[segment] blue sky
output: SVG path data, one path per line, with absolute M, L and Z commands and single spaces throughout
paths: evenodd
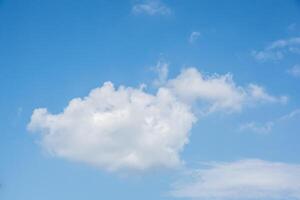
M 58 0 L 50 1 L 26 0 L 0 0 L 0 88 L 2 92 L 0 100 L 0 199 L 9 200 L 28 199 L 32 200 L 43 199 L 198 199 L 274 199 L 300 199 L 300 142 L 300 2 L 295 0 L 267 1 L 167 1 L 152 0 L 142 1 L 103 1 L 99 0 L 83 1 Z

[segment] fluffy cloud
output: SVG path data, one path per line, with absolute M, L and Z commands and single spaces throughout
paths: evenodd
M 176 197 L 185 197 L 197 199 L 290 199 L 288 198 L 296 199 L 300 199 L 300 165 L 289 164 L 265 161 L 261 160 L 250 159 L 229 163 L 211 163 L 205 168 L 197 170 L 187 174 L 186 181 L 174 184 L 174 190 L 170 193 Z
M 288 101 L 286 96 L 277 97 L 270 95 L 265 91 L 263 87 L 253 84 L 249 84 L 245 87 L 237 86 L 234 82 L 231 74 L 207 76 L 204 75 L 194 68 L 189 68 L 182 71 L 180 75 L 174 79 L 168 81 L 167 87 L 177 95 L 179 99 L 189 103 L 194 102 L 199 102 L 200 101 L 208 104 L 208 111 L 225 110 L 233 111 L 240 110 L 244 105 L 256 102 L 284 102 Z
M 195 117 L 191 112 L 189 106 L 180 102 L 167 90 L 163 88 L 159 89 L 156 95 L 148 94 L 141 90 L 131 88 L 121 87 L 115 89 L 111 82 L 107 82 L 102 87 L 92 90 L 88 96 L 82 99 L 78 98 L 71 100 L 69 104 L 62 113 L 55 115 L 50 113 L 44 108 L 34 110 L 29 126 L 29 130 L 34 131 L 38 131 L 42 133 L 42 144 L 48 151 L 57 156 L 94 165 L 107 170 L 114 170 L 131 169 L 144 170 L 149 168 L 162 167 L 175 167 L 180 165 L 181 161 L 179 157 L 179 153 L 188 141 L 188 135 L 193 123 L 195 122 Z
M 300 37 L 295 37 L 293 38 L 284 39 L 278 40 L 273 42 L 264 49 L 260 51 L 253 51 L 252 54 L 256 60 L 261 61 L 263 61 L 274 60 L 274 61 L 283 59 L 285 55 L 285 54 L 290 53 L 300 54 Z
M 41 145 L 54 156 L 85 163 L 110 171 L 129 170 L 146 170 L 154 168 L 176 168 L 183 163 L 180 157 L 180 153 L 188 142 L 190 130 L 197 119 L 192 110 L 192 104 L 205 104 L 203 109 L 211 111 L 240 110 L 250 98 L 254 102 L 260 101 L 273 102 L 278 98 L 267 94 L 260 86 L 252 85 L 245 87 L 236 86 L 230 74 L 221 75 L 205 76 L 194 68 L 185 69 L 176 78 L 167 80 L 167 64 L 159 63 L 160 72 L 159 81 L 160 85 L 155 94 L 149 93 L 140 88 L 133 88 L 122 86 L 115 88 L 112 83 L 107 82 L 102 86 L 92 90 L 88 96 L 71 100 L 63 112 L 56 114 L 49 113 L 46 108 L 39 108 L 34 110 L 27 128 L 31 131 L 41 133 Z
M 139 3 L 133 6 L 132 11 L 135 14 L 140 14 L 155 15 L 170 15 L 172 10 L 159 0 L 148 0 L 142 3 Z

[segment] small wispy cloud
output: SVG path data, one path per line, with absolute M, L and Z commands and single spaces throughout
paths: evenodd
M 154 83 L 154 85 L 159 87 L 160 86 L 164 85 L 167 81 L 169 70 L 169 63 L 165 62 L 166 61 L 159 60 L 154 68 L 154 71 L 157 72 L 158 76 L 157 79 L 155 79 L 153 83 Z
M 257 101 L 262 101 L 272 103 L 279 103 L 286 104 L 288 101 L 289 97 L 284 95 L 278 96 L 273 96 L 267 93 L 263 87 L 255 84 L 249 84 L 248 89 L 249 92 L 251 97 Z
M 250 122 L 248 123 L 242 124 L 239 129 L 241 131 L 249 131 L 261 134 L 265 134 L 269 133 L 272 129 L 274 124 L 273 122 L 268 122 L 264 124 L 259 124 L 254 122 Z
M 201 35 L 201 33 L 197 31 L 193 31 L 190 35 L 189 37 L 189 41 L 188 39 L 189 43 L 191 43 L 192 44 L 196 42 Z
M 267 51 L 269 50 L 255 51 L 255 50 L 251 52 L 252 56 L 258 61 L 270 61 L 268 60 L 277 61 L 283 59 L 284 56 L 282 52 L 280 51 Z
M 135 4 L 132 9 L 132 12 L 135 14 L 145 14 L 153 16 L 156 15 L 170 15 L 172 12 L 170 8 L 161 1 L 159 0 L 148 0 L 143 2 Z
M 300 77 L 300 65 L 295 65 L 287 71 L 289 74 L 295 77 Z
M 291 112 L 280 117 L 264 123 L 252 122 L 243 123 L 239 128 L 238 130 L 243 132 L 245 131 L 249 131 L 255 133 L 263 134 L 267 134 L 271 132 L 274 128 L 276 126 L 284 122 L 295 119 L 299 114 L 300 116 L 300 109 L 296 109 L 292 111 Z
M 300 37 L 295 37 L 293 38 L 283 39 L 277 40 L 273 42 L 266 47 L 262 50 L 258 51 L 255 51 L 255 50 L 251 52 L 252 56 L 258 61 L 277 61 L 283 59 L 285 55 L 289 53 L 296 54 L 300 54 Z
M 299 114 L 300 116 L 300 109 L 296 109 L 287 114 L 279 118 L 279 121 L 287 120 L 292 119 L 298 116 Z

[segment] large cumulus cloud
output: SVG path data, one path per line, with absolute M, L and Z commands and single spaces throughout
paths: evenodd
M 41 133 L 41 143 L 44 148 L 53 155 L 75 161 L 87 163 L 109 171 L 124 170 L 145 170 L 155 168 L 175 168 L 183 164 L 180 153 L 188 142 L 191 129 L 197 118 L 193 113 L 191 105 L 199 102 L 204 103 L 206 110 L 213 111 L 231 110 L 232 111 L 241 110 L 248 100 L 258 101 L 277 102 L 277 98 L 266 93 L 261 86 L 253 85 L 242 87 L 236 85 L 230 74 L 206 76 L 193 67 L 184 70 L 174 79 L 167 79 L 167 69 L 159 71 L 164 72 L 162 81 L 154 94 L 146 92 L 142 89 L 122 86 L 115 88 L 111 82 L 106 82 L 102 86 L 92 90 L 88 96 L 71 100 L 68 105 L 61 113 L 55 114 L 50 113 L 46 108 L 38 108 L 34 110 L 27 128 L 31 131 Z
M 189 106 L 178 101 L 168 90 L 163 88 L 159 89 L 156 95 L 151 95 L 139 89 L 120 87 L 116 90 L 111 82 L 106 82 L 103 86 L 92 90 L 88 96 L 82 99 L 78 98 L 71 100 L 69 104 L 62 113 L 55 115 L 49 113 L 45 108 L 36 109 L 33 114 L 28 128 L 33 131 L 38 131 L 42 133 L 42 145 L 53 154 L 60 157 L 87 163 L 109 170 L 116 170 L 125 168 L 142 170 L 155 167 L 172 167 L 179 166 L 181 162 L 179 157 L 179 153 L 188 141 L 188 135 L 191 128 L 196 119 L 190 110 Z

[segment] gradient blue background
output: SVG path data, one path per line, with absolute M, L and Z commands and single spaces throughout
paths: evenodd
M 284 105 L 275 104 L 263 105 L 247 109 L 241 113 L 213 115 L 199 120 L 198 124 L 193 127 L 191 141 L 182 154 L 187 166 L 193 167 L 202 161 L 231 161 L 243 158 L 258 158 L 273 161 L 300 163 L 300 151 L 299 118 L 280 123 L 268 134 L 259 134 L 237 131 L 240 124 L 251 121 L 262 123 L 276 119 L 300 107 L 300 79 L 291 77 L 286 71 L 294 65 L 300 63 L 300 55 L 288 55 L 280 62 L 257 62 L 251 55 L 251 51 L 260 50 L 273 41 L 284 38 L 296 37 L 300 36 L 300 2 L 291 0 L 221 1 L 217 0 L 203 1 L 192 0 L 188 1 L 177 0 L 164 2 L 173 12 L 168 16 L 160 16 L 136 15 L 132 13 L 132 7 L 136 1 L 98 0 L 81 1 L 77 0 L 0 0 L 0 184 L 0 200 L 40 200 L 87 199 L 91 200 L 108 199 L 157 199 L 174 199 L 166 194 L 170 187 L 170 183 L 176 178 L 176 172 L 163 170 L 139 174 L 121 175 L 108 173 L 92 167 L 51 157 L 38 146 L 38 136 L 28 133 L 26 127 L 33 109 L 39 107 L 46 107 L 53 113 L 61 112 L 71 98 L 87 95 L 91 89 L 102 85 L 104 81 L 111 81 L 116 85 L 137 86 L 141 83 L 151 84 L 156 75 L 151 68 L 160 58 L 170 62 L 170 76 L 175 77 L 183 67 L 194 66 L 206 73 L 232 73 L 237 84 L 244 86 L 250 82 L 263 85 L 269 93 L 276 95 L 286 95 L 290 97 L 288 104 Z M 194 44 L 189 44 L 188 39 L 192 31 L 198 31 L 202 34 Z M 296 28 L 292 30 L 287 28 L 292 24 L 296 24 Z

